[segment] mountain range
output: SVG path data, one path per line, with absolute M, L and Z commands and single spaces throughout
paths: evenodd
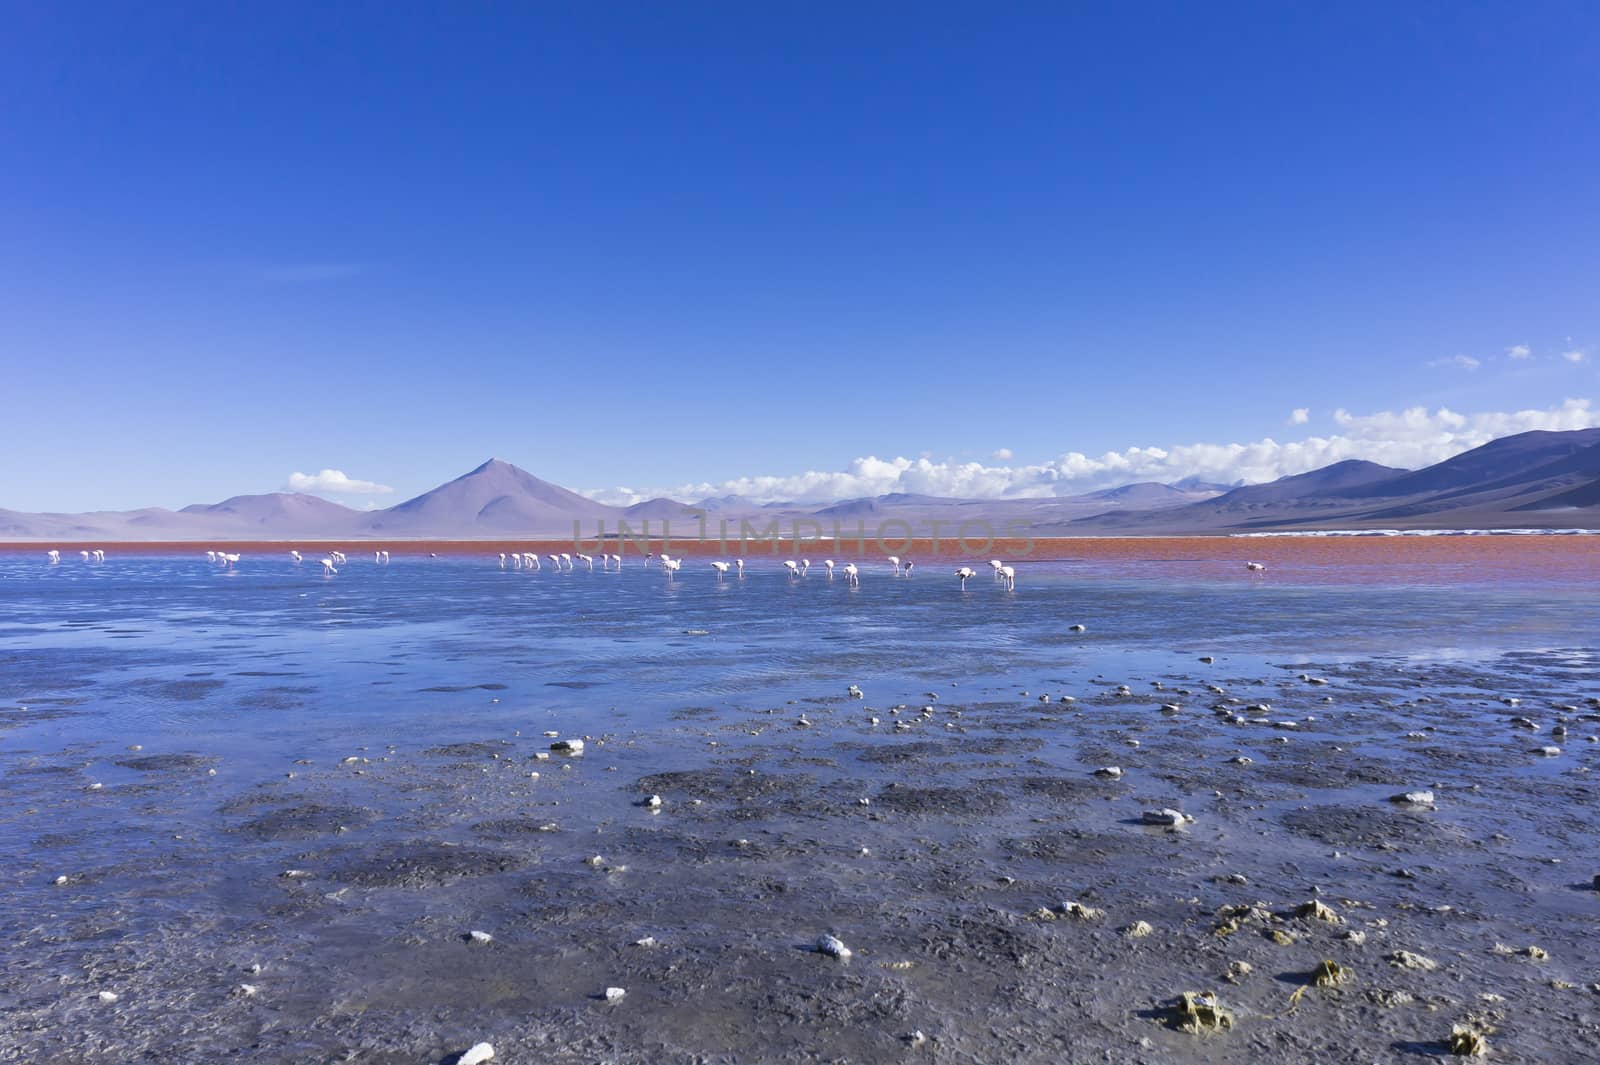
M 1559 432 L 1529 432 L 1499 439 L 1420 470 L 1405 470 L 1353 459 L 1264 484 L 1227 486 L 1188 479 L 1172 484 L 1141 482 L 1074 496 L 1001 500 L 965 499 L 898 493 L 821 505 L 755 502 L 731 495 L 690 504 L 662 497 L 623 507 L 610 507 L 494 458 L 460 477 L 387 509 L 361 512 L 312 495 L 282 492 L 237 496 L 212 504 L 75 514 L 25 513 L 0 509 L 0 540 L 117 541 L 342 540 L 569 538 L 576 522 L 584 537 L 592 537 L 601 521 L 609 532 L 625 521 L 636 531 L 648 520 L 657 536 L 666 520 L 677 538 L 693 537 L 701 525 L 695 510 L 704 512 L 707 534 L 717 536 L 722 521 L 736 537 L 743 522 L 792 534 L 795 521 L 814 534 L 853 533 L 860 522 L 871 533 L 928 535 L 937 525 L 944 536 L 956 535 L 962 523 L 986 523 L 1003 535 L 1010 529 L 1036 536 L 1221 534 L 1262 531 L 1386 529 L 1600 528 L 1600 428 Z

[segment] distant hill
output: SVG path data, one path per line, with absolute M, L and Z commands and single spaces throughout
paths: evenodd
M 463 476 L 388 509 L 371 513 L 362 525 L 367 532 L 389 536 L 474 537 L 517 534 L 533 530 L 570 533 L 574 519 L 587 524 L 600 516 L 614 520 L 620 511 L 543 480 L 507 462 L 493 458 Z
M 1223 486 L 1189 477 L 1174 484 L 1139 482 L 1079 495 L 995 500 L 948 498 L 915 493 L 893 493 L 821 505 L 786 502 L 759 504 L 739 495 L 708 499 L 692 506 L 663 496 L 618 509 L 549 482 L 496 458 L 445 484 L 384 510 L 358 511 L 309 494 L 285 492 L 235 496 L 214 504 L 79 514 L 0 512 L 0 540 L 107 540 L 375 539 L 571 537 L 576 521 L 584 535 L 593 535 L 600 520 L 615 531 L 618 521 L 672 521 L 675 536 L 695 533 L 694 508 L 706 510 L 712 534 L 725 519 L 734 535 L 748 517 L 756 530 L 804 519 L 827 535 L 836 524 L 844 536 L 879 522 L 926 537 L 937 527 L 945 537 L 982 522 L 998 533 L 1024 530 L 1038 536 L 1214 534 L 1266 530 L 1384 528 L 1600 527 L 1600 428 L 1565 432 L 1533 432 L 1502 438 L 1415 472 L 1352 459 L 1259 485 Z

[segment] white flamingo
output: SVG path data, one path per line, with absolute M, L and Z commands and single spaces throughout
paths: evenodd
M 521 569 L 523 561 L 521 557 L 514 552 L 511 556 L 512 563 L 512 567 L 515 571 Z
M 735 565 L 737 569 L 737 577 L 742 580 L 744 575 L 744 560 L 741 558 L 735 560 Z
M 909 560 L 905 560 L 903 567 L 903 574 L 906 578 L 910 578 L 915 564 Z
M 303 558 L 299 550 L 291 549 L 289 553 L 294 564 L 298 565 L 302 563 Z
M 853 563 L 848 563 L 842 568 L 847 580 L 850 587 L 859 587 L 859 575 L 857 566 Z
M 891 563 L 896 576 L 900 575 L 901 561 L 898 556 L 888 556 L 887 560 Z
M 802 559 L 800 567 L 800 575 L 804 576 L 808 573 L 810 564 L 809 559 Z
M 1001 579 L 1001 571 L 1004 564 L 1000 559 L 991 559 L 988 563 L 992 569 L 994 578 L 997 580 Z
M 499 566 L 503 571 L 506 567 L 506 563 L 507 557 L 506 553 L 502 552 L 498 554 L 498 562 Z
M 830 559 L 826 559 L 823 563 L 828 572 L 828 579 L 833 581 L 835 564 L 834 560 Z
M 1014 567 L 1007 565 L 1001 567 L 999 573 L 1008 591 L 1014 590 L 1016 573 Z
M 339 571 L 335 568 L 334 559 L 330 557 L 326 557 L 321 560 L 323 568 L 324 575 L 336 575 Z
M 225 568 L 230 568 L 240 560 L 241 556 L 239 553 L 228 553 L 218 552 L 219 561 L 223 564 Z
M 90 557 L 89 551 L 81 549 L 79 553 L 82 561 L 88 561 Z
M 95 549 L 92 553 L 96 562 L 104 562 L 106 558 L 106 552 L 102 549 Z
M 524 566 L 537 572 L 541 570 L 539 559 L 536 553 L 526 552 L 523 555 Z
M 339 551 L 331 551 L 330 554 L 332 560 L 339 565 L 344 565 L 347 561 L 345 554 Z
M 1264 571 L 1265 565 L 1254 561 L 1246 563 L 1246 569 L 1250 571 Z
M 964 566 L 955 571 L 955 576 L 959 577 L 961 590 L 964 590 L 967 580 L 977 575 L 971 567 Z
M 561 564 L 560 557 L 555 554 L 549 554 L 545 556 L 553 563 L 551 564 L 559 571 L 561 568 Z
M 725 561 L 712 561 L 710 564 L 712 568 L 716 570 L 719 583 L 724 579 L 732 565 Z
M 593 572 L 593 556 L 580 553 L 576 555 L 577 559 L 586 563 L 590 572 Z
M 569 571 L 571 571 L 573 567 L 572 554 L 563 552 L 560 555 L 561 560 Z
M 381 552 L 381 560 L 384 565 L 388 565 L 391 560 L 390 550 L 384 549 Z
M 374 555 L 374 559 L 375 565 L 381 565 L 383 561 L 383 552 L 380 550 L 375 550 Z
M 60 554 L 59 550 L 52 549 L 47 552 L 47 558 L 50 564 L 59 564 L 60 560 Z
M 217 552 L 214 550 L 208 550 L 206 553 L 209 562 L 215 563 L 217 560 Z
M 661 557 L 662 564 L 670 579 L 679 571 L 682 563 L 682 559 L 672 559 L 664 554 Z
M 797 563 L 793 560 L 784 560 L 782 564 L 791 577 L 799 576 L 799 569 Z

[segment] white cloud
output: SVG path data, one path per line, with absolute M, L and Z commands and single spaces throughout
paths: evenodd
M 1577 364 L 1586 360 L 1587 356 L 1586 352 L 1579 350 L 1570 350 L 1562 353 L 1562 358 L 1571 363 Z
M 1003 447 L 996 450 L 991 454 L 991 458 L 1001 461 L 1006 461 L 1011 460 L 1014 456 L 1013 450 Z
M 393 489 L 386 485 L 350 478 L 342 471 L 335 469 L 323 469 L 318 474 L 310 475 L 296 471 L 288 477 L 288 487 L 294 491 L 314 493 L 372 495 L 392 493 Z
M 1427 365 L 1431 368 L 1444 367 L 1455 367 L 1470 371 L 1475 370 L 1481 365 L 1479 360 L 1470 356 L 1459 354 L 1451 357 L 1431 360 Z
M 627 504 L 662 494 L 687 501 L 736 494 L 758 502 L 784 501 L 821 502 L 899 492 L 974 498 L 1016 498 L 1070 495 L 1118 484 L 1141 481 L 1172 482 L 1192 475 L 1220 483 L 1261 483 L 1349 459 L 1362 459 L 1398 467 L 1419 468 L 1504 436 L 1531 430 L 1570 430 L 1600 426 L 1600 415 L 1587 399 L 1569 399 L 1555 408 L 1462 414 L 1443 407 L 1433 410 L 1421 407 L 1359 415 L 1342 409 L 1334 411 L 1335 434 L 1281 442 L 1269 437 L 1246 443 L 1191 443 L 1168 447 L 1140 446 L 1094 456 L 1072 451 L 1044 463 L 1021 465 L 867 457 L 854 460 L 846 469 L 783 475 L 753 475 L 720 482 L 700 482 L 647 491 L 616 489 L 593 493 L 607 502 Z
M 1291 413 L 1287 423 L 1294 425 L 1302 425 L 1309 423 L 1310 413 L 1309 408 L 1296 408 Z
M 1531 348 L 1525 344 L 1517 344 L 1506 349 L 1506 353 L 1511 359 L 1520 361 L 1530 359 L 1532 356 Z

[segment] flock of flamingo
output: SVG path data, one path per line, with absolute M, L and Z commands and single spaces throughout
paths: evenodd
M 595 557 L 589 554 L 566 552 L 543 555 L 557 572 L 573 572 L 577 563 L 583 563 L 593 573 Z M 530 552 L 503 552 L 498 555 L 499 568 L 541 570 L 540 555 Z M 996 558 L 988 561 L 995 582 L 1003 584 L 1007 591 L 1015 590 L 1016 568 Z M 657 561 L 670 580 L 680 571 L 683 560 L 666 554 L 651 552 L 644 557 L 645 568 Z M 730 561 L 714 560 L 709 563 L 720 583 L 734 570 L 738 580 L 744 577 L 745 561 L 741 558 Z M 349 558 L 341 551 L 331 550 L 320 562 L 325 575 L 336 575 Z M 206 550 L 207 561 L 230 570 L 241 558 L 240 553 L 215 550 Z M 787 559 L 781 563 L 788 577 L 798 579 L 807 577 L 811 563 L 809 559 Z M 896 577 L 911 577 L 915 563 L 895 556 L 886 556 Z M 849 587 L 860 587 L 860 570 L 854 562 L 848 562 L 839 568 Z M 602 553 L 599 557 L 603 571 L 622 570 L 622 554 Z M 979 572 L 969 566 L 962 566 L 953 572 L 962 589 Z M 79 551 L 82 561 L 104 562 L 107 554 L 101 548 Z M 390 563 L 389 550 L 374 550 L 374 564 L 382 566 Z M 830 582 L 835 578 L 836 561 L 826 558 L 822 563 Z M 61 563 L 61 551 L 53 549 L 45 552 L 51 566 Z M 299 550 L 290 549 L 289 554 L 294 565 L 301 565 L 305 559 Z M 1265 571 L 1264 563 L 1246 562 L 1246 569 L 1253 572 Z

